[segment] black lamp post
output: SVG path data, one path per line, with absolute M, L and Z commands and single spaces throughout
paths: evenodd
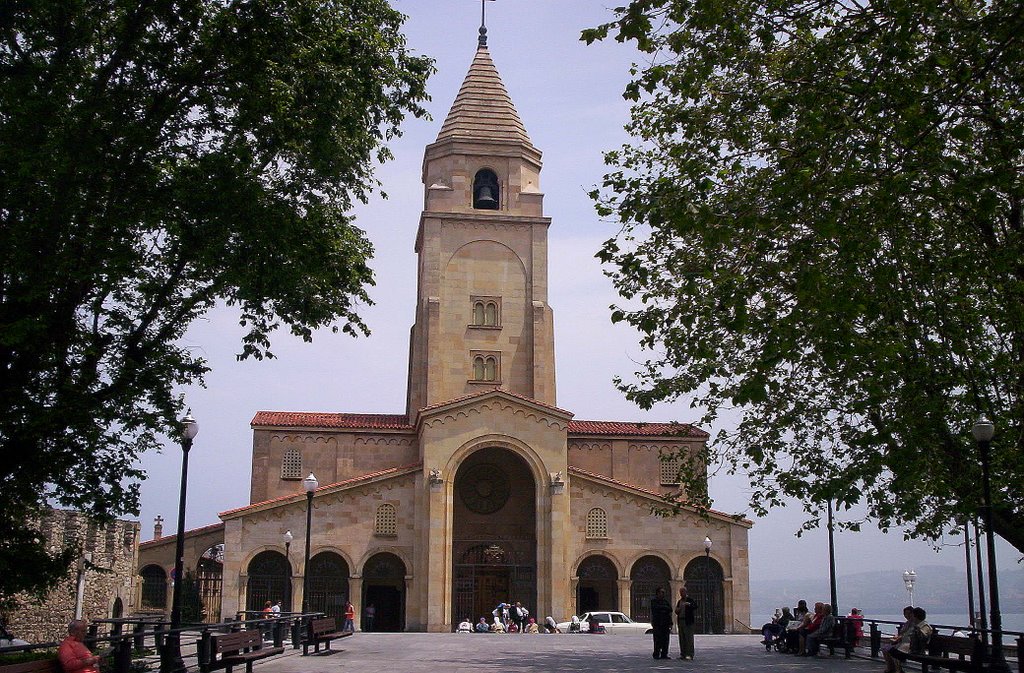
M 970 533 L 969 519 L 965 518 L 964 523 L 965 549 L 965 554 L 967 581 L 967 590 L 969 623 L 972 628 L 976 628 L 973 588 Z
M 828 517 L 827 521 L 830 569 L 830 594 L 832 614 L 834 617 L 838 617 L 836 575 L 835 561 L 834 540 L 834 532 L 833 509 L 831 499 L 828 502 L 827 513 Z
M 311 534 L 311 522 L 312 504 L 314 492 L 318 486 L 318 481 L 313 473 L 310 473 L 303 481 L 307 499 L 307 508 L 304 563 L 303 570 L 303 583 L 302 612 L 306 614 L 308 607 L 308 588 Z
M 286 559 L 288 567 L 288 575 L 285 599 L 288 612 L 292 611 L 292 576 L 293 574 L 290 562 L 290 545 L 294 537 L 289 528 L 283 535 L 283 538 L 286 550 Z
M 975 516 L 974 521 L 974 532 L 976 561 L 977 583 L 979 603 L 979 614 L 978 625 L 981 631 L 981 637 L 983 644 L 988 645 L 988 634 L 987 630 L 988 626 L 985 589 L 979 527 L 977 518 Z
M 189 451 L 198 432 L 198 424 L 189 410 L 182 422 L 182 460 L 178 519 L 175 552 L 175 560 L 170 628 L 161 657 L 161 673 L 174 673 L 187 671 L 181 655 L 179 629 L 181 625 L 181 587 L 183 580 L 185 515 L 188 463 Z
M 990 457 L 991 441 L 994 435 L 994 424 L 982 414 L 973 426 L 972 434 L 978 446 L 982 466 L 983 492 L 982 517 L 985 525 L 989 588 L 990 622 L 992 633 L 991 656 L 989 670 L 1008 673 L 1010 669 L 1004 657 L 1002 642 L 1002 628 L 999 601 L 997 569 L 993 528 L 990 471 Z
M 713 592 L 711 586 L 710 551 L 712 547 L 712 541 L 710 537 L 706 536 L 703 543 L 705 552 L 704 577 L 705 593 L 702 608 L 705 633 L 713 633 L 713 629 L 711 623 L 711 607 L 709 604 L 713 599 Z

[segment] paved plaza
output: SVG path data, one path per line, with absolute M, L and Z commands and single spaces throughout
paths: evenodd
M 671 660 L 655 661 L 651 655 L 653 647 L 650 636 L 522 635 L 399 633 L 358 633 L 354 636 L 332 643 L 333 653 L 303 657 L 300 650 L 288 650 L 286 654 L 256 665 L 256 673 L 350 673 L 354 671 L 390 671 L 396 673 L 478 673 L 482 671 L 519 672 L 564 671 L 594 673 L 621 671 L 769 671 L 773 673 L 816 673 L 820 672 L 881 673 L 883 662 L 855 657 L 847 661 L 839 651 L 834 657 L 805 658 L 765 652 L 758 635 L 696 636 L 696 659 L 692 661 Z M 673 637 L 671 654 L 678 657 L 677 643 Z

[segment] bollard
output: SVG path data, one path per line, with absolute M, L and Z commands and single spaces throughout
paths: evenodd
M 165 643 L 164 624 L 163 622 L 156 622 L 154 625 L 154 643 L 156 652 L 162 655 Z
M 132 638 L 122 637 L 116 641 L 116 649 L 114 655 L 114 673 L 129 673 L 132 662 Z
M 881 650 L 881 634 L 876 622 L 871 622 L 870 627 L 870 640 L 871 658 L 878 658 Z
M 273 639 L 274 647 L 282 647 L 284 638 L 284 625 L 281 619 L 275 620 L 272 628 L 273 630 Z
M 301 634 L 301 619 L 291 618 L 291 630 L 292 648 L 297 650 L 300 646 Z
M 210 663 L 213 657 L 210 656 L 211 648 L 211 634 L 209 628 L 204 628 L 201 633 L 201 637 L 197 644 L 197 657 L 199 668 L 202 673 L 208 673 L 210 669 Z
M 144 650 L 145 646 L 145 622 L 138 622 L 133 626 L 134 649 L 138 651 Z

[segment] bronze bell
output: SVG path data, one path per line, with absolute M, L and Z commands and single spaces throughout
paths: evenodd
M 474 206 L 478 208 L 489 209 L 496 208 L 497 204 L 490 187 L 485 185 L 479 188 Z

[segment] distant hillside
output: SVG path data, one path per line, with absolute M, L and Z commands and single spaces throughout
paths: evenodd
M 860 607 L 869 614 L 898 614 L 909 599 L 902 578 L 902 571 L 875 571 L 841 576 L 837 577 L 837 595 L 840 611 L 845 614 L 852 606 Z M 967 596 L 965 571 L 949 566 L 935 565 L 914 568 L 917 575 L 914 593 L 915 603 L 930 612 L 940 613 L 966 612 Z M 829 600 L 829 581 L 827 576 L 813 578 L 789 577 L 772 580 L 753 582 L 751 587 L 752 617 L 757 617 L 771 614 L 775 608 L 785 605 L 794 606 L 799 599 L 805 599 L 810 603 Z M 999 572 L 1001 611 L 1005 613 L 1024 613 L 1024 569 L 1009 567 Z M 975 604 L 977 607 L 977 590 L 975 586 Z

